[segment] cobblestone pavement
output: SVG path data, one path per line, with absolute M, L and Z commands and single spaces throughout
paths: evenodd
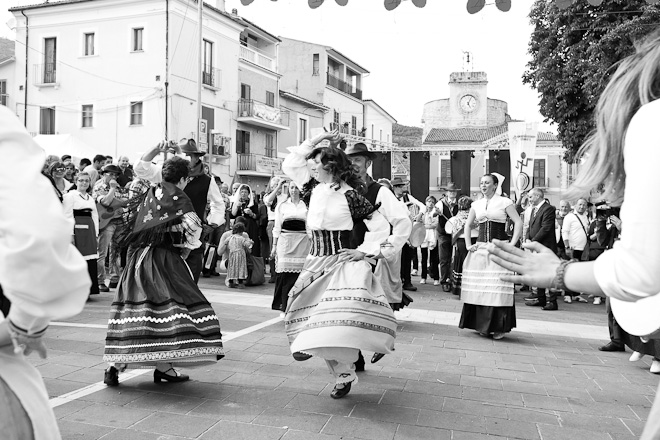
M 649 373 L 650 357 L 634 364 L 628 361 L 630 353 L 604 353 L 596 348 L 609 340 L 604 305 L 560 303 L 560 311 L 544 311 L 523 305 L 523 293 L 515 294 L 519 327 L 499 342 L 456 327 L 461 306 L 457 298 L 431 285 L 420 285 L 411 307 L 400 312 L 396 351 L 376 364 L 368 364 L 349 396 L 336 401 L 329 397 L 333 382 L 322 360 L 293 361 L 278 313 L 269 309 L 273 283 L 240 291 L 225 288 L 221 277 L 201 280 L 200 286 L 217 311 L 225 338 L 226 357 L 211 367 L 188 370 L 192 381 L 179 384 L 154 384 L 152 370 L 132 370 L 120 376 L 121 386 L 109 389 L 102 384 L 104 365 L 102 361 L 105 326 L 113 293 L 102 294 L 89 301 L 82 314 L 51 326 L 47 334 L 48 360 L 31 359 L 43 375 L 64 439 L 144 440 L 169 439 L 293 440 L 390 439 L 476 440 L 529 439 L 627 440 L 639 437 L 655 394 L 658 376 Z

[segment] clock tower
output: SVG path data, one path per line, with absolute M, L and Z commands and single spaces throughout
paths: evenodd
M 449 121 L 451 126 L 456 127 L 483 127 L 488 125 L 487 76 L 485 72 L 479 72 L 466 71 L 451 73 L 449 84 Z

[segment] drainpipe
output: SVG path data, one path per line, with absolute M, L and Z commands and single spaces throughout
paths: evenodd
M 165 0 L 166 6 L 166 35 L 165 58 L 165 139 L 169 141 L 168 122 L 168 97 L 169 75 L 169 0 Z
M 24 10 L 21 10 L 22 15 L 25 17 L 26 25 L 25 50 L 25 75 L 24 98 L 24 124 L 27 129 L 27 119 L 28 97 L 28 55 L 29 39 L 28 41 L 29 33 L 29 29 L 28 25 L 29 25 L 28 17 L 25 15 Z

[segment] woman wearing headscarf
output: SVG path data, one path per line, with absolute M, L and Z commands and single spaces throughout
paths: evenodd
M 127 267 L 122 273 L 117 292 L 113 301 L 108 327 L 104 360 L 110 364 L 105 373 L 104 383 L 111 387 L 119 384 L 119 371 L 128 368 L 154 368 L 154 382 L 181 382 L 189 379 L 188 375 L 180 374 L 174 367 L 197 366 L 215 362 L 224 356 L 219 323 L 213 309 L 197 286 L 185 259 L 191 250 L 201 246 L 200 237 L 203 226 L 189 198 L 183 191 L 188 181 L 188 162 L 178 156 L 163 163 L 161 183 L 152 187 L 142 196 L 131 200 L 123 219 L 126 224 L 125 232 L 119 239 L 121 245 L 130 246 Z
M 232 206 L 232 218 L 243 217 L 245 220 L 246 231 L 248 235 L 253 242 L 252 255 L 257 256 L 261 256 L 261 244 L 259 230 L 259 208 L 251 189 L 248 185 L 242 184 L 237 191 L 237 196 Z

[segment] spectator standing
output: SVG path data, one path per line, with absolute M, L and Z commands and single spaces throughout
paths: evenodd
M 73 185 L 71 182 L 67 181 L 64 177 L 66 170 L 65 166 L 60 162 L 54 162 L 49 165 L 48 170 L 48 175 L 50 176 L 56 195 L 61 202 L 63 199 L 63 195 L 69 191 Z
M 422 269 L 420 284 L 426 284 L 427 273 L 433 278 L 435 287 L 440 285 L 439 265 L 438 256 L 438 232 L 439 214 L 435 207 L 437 200 L 433 195 L 426 198 L 426 208 L 423 215 L 426 232 L 425 238 L 421 245 Z
M 97 155 L 93 158 L 93 162 L 89 165 L 85 167 L 82 171 L 87 173 L 90 176 L 92 189 L 96 183 L 99 178 L 99 172 L 105 164 L 106 160 L 106 156 L 102 155 Z
M 122 187 L 125 187 L 132 182 L 135 176 L 129 162 L 129 158 L 126 156 L 120 156 L 118 160 L 118 165 L 121 171 L 121 173 L 117 180 L 118 184 Z
M 417 218 L 418 214 L 425 209 L 425 205 L 417 200 L 411 195 L 404 192 L 407 184 L 401 177 L 394 177 L 391 182 L 395 196 L 405 205 L 408 210 L 410 218 L 413 222 Z M 416 248 L 412 247 L 409 242 L 403 245 L 401 255 L 401 275 L 403 286 L 403 290 L 416 291 L 417 287 L 413 286 L 411 280 L 411 268 Z
M 82 172 L 88 166 L 92 164 L 92 162 L 87 158 L 82 158 L 79 163 L 78 170 Z
M 261 251 L 258 222 L 259 218 L 258 206 L 251 189 L 248 185 L 243 184 L 238 191 L 238 196 L 232 207 L 232 218 L 243 217 L 245 220 L 246 232 L 253 242 L 252 253 L 254 256 L 261 257 Z
M 455 182 L 450 182 L 445 188 L 445 197 L 440 200 L 436 205 L 440 215 L 438 221 L 437 227 L 438 235 L 438 248 L 440 264 L 440 277 L 443 291 L 446 292 L 450 291 L 450 267 L 452 248 L 452 239 L 451 235 L 447 234 L 445 230 L 445 225 L 448 219 L 456 215 L 458 211 L 457 194 L 461 189 L 456 187 Z

